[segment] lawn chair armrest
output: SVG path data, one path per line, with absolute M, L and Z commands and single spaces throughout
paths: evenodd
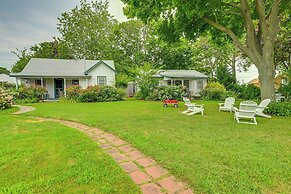
M 198 104 L 193 105 L 200 108 L 203 108 L 205 106 L 202 104 L 198 105 Z
M 233 109 L 235 112 L 239 111 L 239 109 L 235 107 L 233 107 Z

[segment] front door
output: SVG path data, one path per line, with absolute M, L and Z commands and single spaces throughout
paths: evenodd
M 64 88 L 64 79 L 56 78 L 58 79 L 54 79 L 55 87 L 55 98 L 59 98 L 62 94 L 63 96 Z

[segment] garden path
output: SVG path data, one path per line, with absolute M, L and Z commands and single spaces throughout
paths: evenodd
M 152 158 L 148 157 L 125 141 L 112 134 L 97 128 L 87 126 L 76 122 L 58 119 L 49 118 L 35 117 L 37 119 L 45 121 L 50 121 L 59 123 L 70 127 L 75 128 L 84 133 L 88 136 L 94 141 L 106 152 L 123 168 L 125 172 L 129 174 L 133 181 L 138 185 L 139 185 L 143 193 L 147 194 L 166 193 L 189 194 L 193 193 L 191 189 L 184 182 L 180 182 L 172 175 L 168 171 L 156 163 Z M 20 114 L 28 112 L 35 110 L 35 107 L 23 106 L 16 106 L 21 109 L 13 114 Z

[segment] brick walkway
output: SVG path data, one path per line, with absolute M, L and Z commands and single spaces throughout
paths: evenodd
M 185 183 L 177 181 L 174 176 L 170 175 L 168 171 L 163 168 L 159 165 L 152 159 L 146 156 L 138 150 L 123 140 L 114 135 L 110 133 L 105 132 L 97 128 L 90 127 L 79 123 L 57 119 L 46 118 L 42 118 L 36 117 L 36 119 L 56 122 L 67 126 L 75 128 L 81 131 L 87 135 L 91 138 L 117 162 L 130 176 L 135 183 L 139 185 L 143 193 L 148 194 L 168 193 L 185 194 L 192 194 L 192 191 Z M 36 108 L 31 107 L 19 106 L 20 110 L 16 114 L 21 114 L 27 112 L 32 111 Z
M 15 105 L 12 106 L 14 107 L 18 107 L 19 109 L 17 112 L 11 113 L 17 115 L 18 114 L 22 114 L 36 110 L 34 109 L 36 108 L 29 106 Z
M 56 122 L 63 124 L 67 126 L 75 128 L 83 132 L 93 139 L 94 141 L 98 143 L 100 147 L 113 157 L 114 160 L 130 175 L 134 182 L 140 186 L 143 193 L 147 194 L 166 193 L 170 193 L 189 194 L 193 193 L 188 187 L 185 183 L 179 182 L 166 170 L 159 165 L 152 159 L 146 156 L 138 150 L 134 148 L 126 142 L 117 137 L 110 133 L 105 132 L 97 128 L 89 127 L 85 125 L 79 123 L 68 121 L 61 120 L 57 119 L 41 118 L 39 119 L 46 120 Z

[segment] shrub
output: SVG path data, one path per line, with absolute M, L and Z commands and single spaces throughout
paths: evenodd
M 17 98 L 18 100 L 22 100 L 26 99 L 28 101 L 33 100 L 31 101 L 35 101 L 34 99 L 38 99 L 36 101 L 41 100 L 39 99 L 43 99 L 43 95 L 48 91 L 45 88 L 41 87 L 20 87 L 16 92 L 18 93 Z
M 243 84 L 241 85 L 236 85 L 234 89 L 238 96 L 238 98 L 244 99 L 247 100 L 256 100 L 260 99 L 260 88 L 259 88 L 256 86 L 252 84 Z
M 119 93 L 117 89 L 111 86 L 101 86 L 103 87 L 95 86 L 90 86 L 85 89 L 81 90 L 80 95 L 78 98 L 78 101 L 83 102 L 98 102 L 113 101 L 117 101 L 122 99 L 122 95 L 123 95 L 121 91 Z
M 85 89 L 82 89 L 79 97 L 79 101 L 82 102 L 97 102 L 98 100 L 98 94 L 100 90 L 100 87 L 96 85 L 97 86 L 89 86 Z
M 165 99 L 174 100 L 172 99 L 178 100 L 182 100 L 182 97 L 185 96 L 186 96 L 186 92 L 183 87 L 184 86 L 164 86 L 159 88 L 159 94 L 158 99 L 161 100 L 167 100 Z
M 211 82 L 213 83 L 208 83 L 208 85 L 206 87 L 200 94 L 201 95 L 203 99 L 210 100 L 224 100 L 227 95 L 228 94 L 224 86 L 221 84 L 217 82 Z
M 117 88 L 117 92 L 121 99 L 127 98 L 126 97 L 126 89 L 122 88 Z
M 81 87 L 79 86 L 71 86 L 67 88 L 66 93 L 66 98 L 71 100 L 73 101 L 77 101 L 80 96 L 81 91 Z
M 13 99 L 13 97 L 8 90 L 3 90 L 5 89 L 0 88 L 0 110 L 3 110 L 8 108 L 11 107 Z
M 100 88 L 100 93 L 99 91 L 97 101 L 101 102 L 110 101 L 117 101 L 122 99 L 122 97 L 118 95 L 117 89 L 111 86 L 104 86 Z
M 265 112 L 272 115 L 283 116 L 291 116 L 291 102 L 272 102 L 268 107 L 268 109 L 265 109 Z
M 286 100 L 289 101 L 291 101 L 291 82 L 287 83 L 289 84 L 283 85 L 279 88 L 279 92 L 283 95 L 284 95 Z

